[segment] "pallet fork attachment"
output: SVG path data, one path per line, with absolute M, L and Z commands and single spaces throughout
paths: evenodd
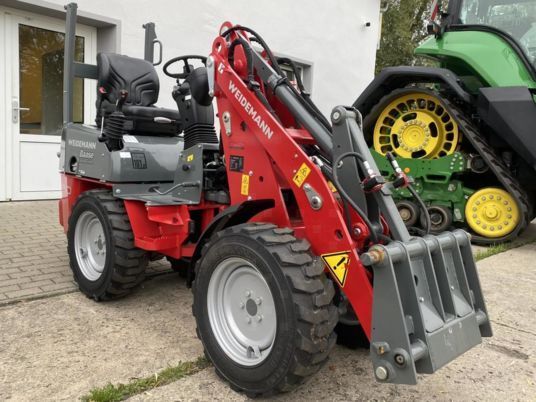
M 401 384 L 417 384 L 416 373 L 433 373 L 441 367 L 481 342 L 481 337 L 491 337 L 492 333 L 478 279 L 476 268 L 472 258 L 470 242 L 466 232 L 459 230 L 451 233 L 447 232 L 439 235 L 413 239 L 408 242 L 394 242 L 384 246 L 377 245 L 361 256 L 362 263 L 374 269 L 374 295 L 371 346 L 371 358 L 374 365 L 376 378 L 382 381 Z

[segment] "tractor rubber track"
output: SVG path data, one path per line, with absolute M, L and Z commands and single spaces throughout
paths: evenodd
M 512 241 L 527 227 L 530 222 L 531 207 L 527 193 L 521 188 L 518 182 L 504 163 L 501 157 L 497 155 L 493 149 L 479 133 L 473 123 L 465 116 L 463 112 L 444 97 L 439 97 L 446 105 L 462 133 L 464 139 L 467 139 L 485 161 L 490 169 L 495 175 L 500 183 L 504 188 L 515 200 L 520 211 L 520 221 L 514 230 L 507 235 L 497 238 L 488 238 L 471 233 L 473 243 L 483 245 Z

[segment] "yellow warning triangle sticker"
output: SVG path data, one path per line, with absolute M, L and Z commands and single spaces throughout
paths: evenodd
M 324 262 L 333 274 L 341 286 L 344 286 L 346 280 L 350 255 L 350 251 L 339 252 L 320 255 Z

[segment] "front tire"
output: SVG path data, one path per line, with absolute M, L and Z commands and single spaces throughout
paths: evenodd
M 336 340 L 334 330 L 338 317 L 336 308 L 332 303 L 334 288 L 332 282 L 326 278 L 322 262 L 311 254 L 308 241 L 295 239 L 291 229 L 282 229 L 270 224 L 248 223 L 229 228 L 215 234 L 203 248 L 202 256 L 196 265 L 196 274 L 193 286 L 194 299 L 193 310 L 197 325 L 198 335 L 204 346 L 206 355 L 213 363 L 218 374 L 230 383 L 233 388 L 253 397 L 291 390 L 320 369 L 327 360 Z
M 122 200 L 115 198 L 109 190 L 92 190 L 84 193 L 79 197 L 71 213 L 67 235 L 69 260 L 74 279 L 83 293 L 97 301 L 113 299 L 127 295 L 131 290 L 143 280 L 148 260 L 148 253 L 134 246 L 134 235 Z

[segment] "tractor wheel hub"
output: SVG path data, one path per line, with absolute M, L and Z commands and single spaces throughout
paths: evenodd
M 504 236 L 512 232 L 518 224 L 520 217 L 519 209 L 513 197 L 504 190 L 496 188 L 483 188 L 472 195 L 468 200 L 466 206 L 466 220 L 470 228 L 480 235 L 492 238 L 496 238 Z
M 374 129 L 373 137 L 374 149 L 384 156 L 387 152 L 391 152 L 397 156 L 405 158 L 411 158 L 434 159 L 454 153 L 460 139 L 457 125 L 453 118 L 434 94 L 422 92 L 409 92 L 395 98 L 390 102 L 377 119 Z
M 485 207 L 483 212 L 487 219 L 490 220 L 497 220 L 500 214 L 500 213 L 496 206 L 494 205 L 489 205 Z
M 399 135 L 399 141 L 400 147 L 409 152 L 413 152 L 425 149 L 429 143 L 430 137 L 430 130 L 422 120 L 412 120 L 402 125 L 400 134 Z

